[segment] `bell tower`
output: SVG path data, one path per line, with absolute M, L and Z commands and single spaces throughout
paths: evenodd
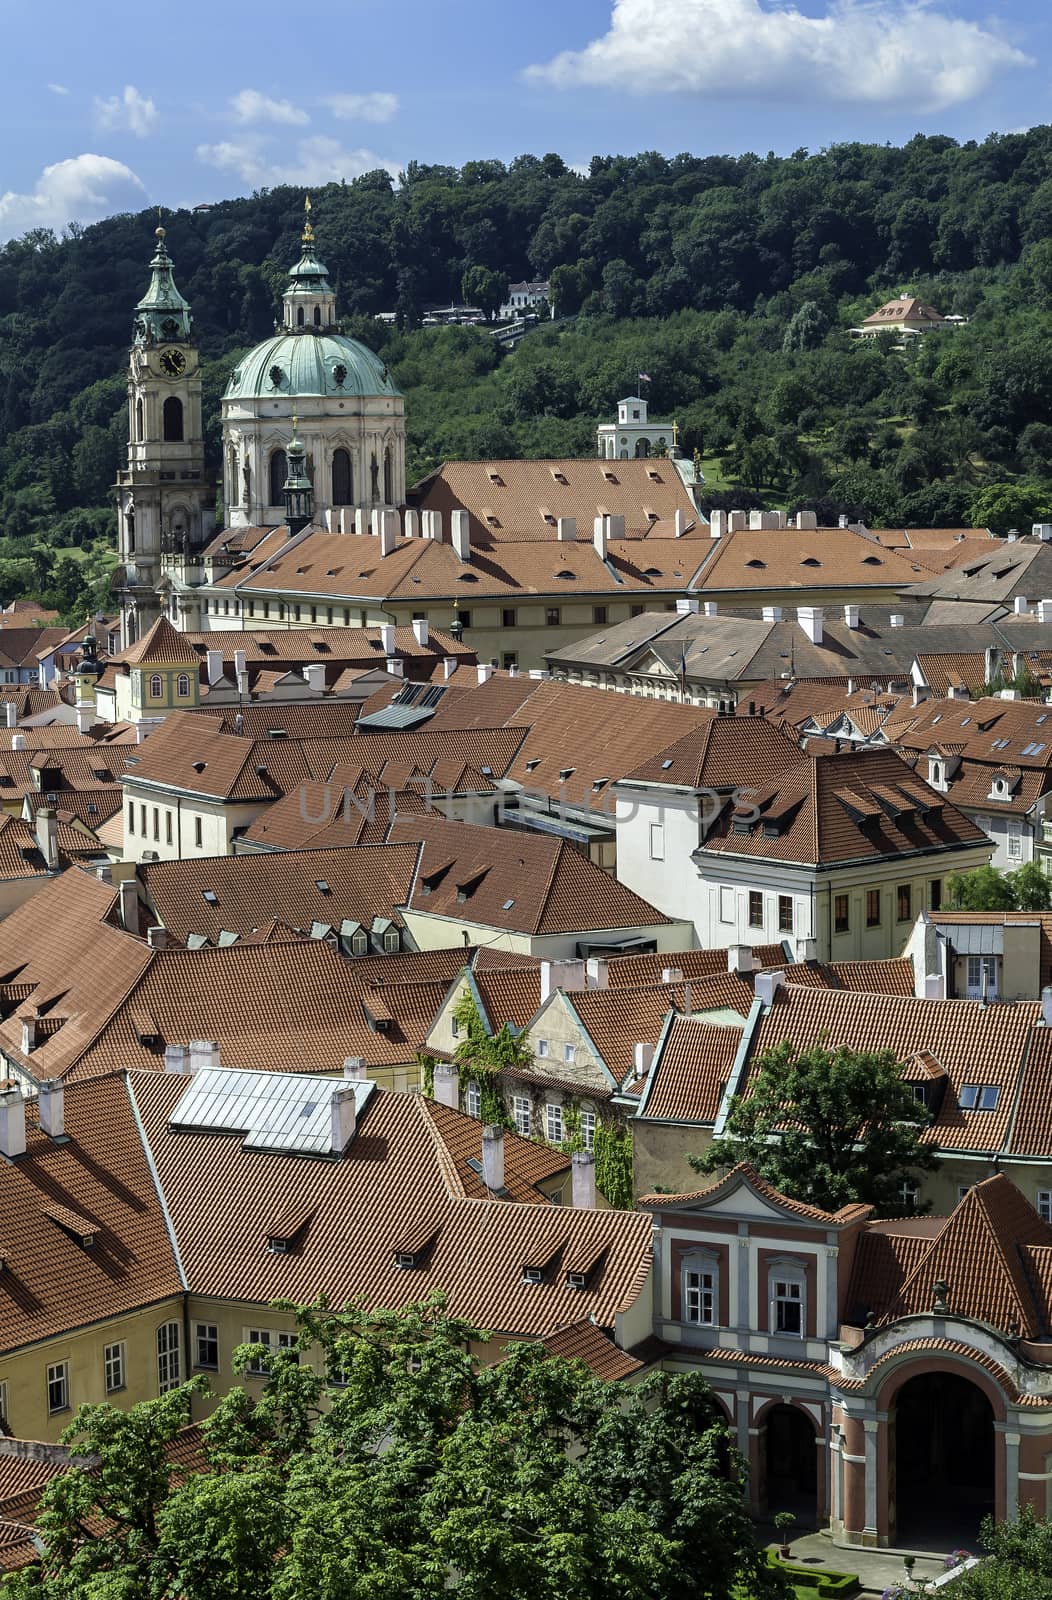
M 158 619 L 162 604 L 158 589 L 165 567 L 181 568 L 207 541 L 214 527 L 214 489 L 206 474 L 202 411 L 201 377 L 189 306 L 175 285 L 163 227 L 157 228 L 149 289 L 137 305 L 128 377 L 129 435 L 127 468 L 119 473 L 117 487 L 119 557 L 118 578 L 122 623 L 122 646 L 134 643 Z

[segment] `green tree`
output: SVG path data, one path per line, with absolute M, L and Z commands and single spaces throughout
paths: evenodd
M 989 1557 L 955 1579 L 951 1589 L 956 1600 L 1052 1600 L 1052 1523 L 1037 1518 L 1028 1505 L 1016 1519 L 999 1523 L 988 1517 L 983 1523 L 980 1537 Z
M 972 526 L 987 527 L 996 534 L 1002 537 L 1013 528 L 1022 533 L 1029 533 L 1032 523 L 1048 521 L 1052 512 L 1052 490 L 1040 484 L 1023 482 L 1018 483 L 995 482 L 978 491 L 968 508 Z
M 236 1370 L 264 1359 L 270 1371 L 258 1402 L 233 1388 L 205 1422 L 200 1469 L 173 1474 L 167 1462 L 194 1385 L 123 1412 L 104 1406 L 82 1408 L 65 1439 L 98 1463 L 57 1478 L 46 1491 L 40 1529 L 47 1551 L 39 1566 L 4 1579 L 0 1593 L 24 1600 L 442 1600 L 451 1591 L 474 1600 L 652 1600 L 657 1594 L 716 1600 L 743 1591 L 762 1600 L 788 1600 L 789 1590 L 755 1541 L 743 1500 L 744 1471 L 711 1393 L 699 1374 L 656 1375 L 631 1388 L 594 1378 L 581 1363 L 552 1359 L 538 1345 L 512 1345 L 498 1365 L 484 1367 L 473 1353 L 486 1335 L 448 1316 L 440 1296 L 400 1313 L 301 1309 L 299 1351 L 269 1354 L 256 1345 L 235 1354 Z
M 702 1156 L 689 1157 L 698 1172 L 711 1173 L 745 1161 L 787 1196 L 834 1211 L 852 1201 L 872 1202 L 883 1215 L 901 1211 L 900 1185 L 914 1172 L 934 1170 L 938 1164 L 935 1151 L 921 1139 L 930 1116 L 902 1076 L 902 1065 L 889 1050 L 860 1051 L 817 1044 L 801 1050 L 787 1040 L 757 1058 L 748 1095 L 733 1098 L 724 1134 L 714 1140 Z
M 479 266 L 471 266 L 464 272 L 461 282 L 461 290 L 465 303 L 477 305 L 491 322 L 508 294 L 509 282 L 507 274 Z
M 1007 875 L 1016 908 L 1023 911 L 1047 911 L 1052 909 L 1052 882 L 1036 861 L 1030 861 Z
M 1016 899 L 1010 879 L 989 864 L 968 872 L 950 874 L 947 880 L 948 901 L 952 908 L 971 911 L 992 911 L 1016 909 Z

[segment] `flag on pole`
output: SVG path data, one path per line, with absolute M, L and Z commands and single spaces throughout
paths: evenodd
M 637 375 L 638 381 L 640 384 L 645 383 L 650 383 L 651 379 L 649 374 L 640 371 Z

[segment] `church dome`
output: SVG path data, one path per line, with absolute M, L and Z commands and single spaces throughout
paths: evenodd
M 383 360 L 360 342 L 335 332 L 318 332 L 309 328 L 294 332 L 283 332 L 253 348 L 238 364 L 223 395 L 224 400 L 267 399 L 277 397 L 401 396 Z

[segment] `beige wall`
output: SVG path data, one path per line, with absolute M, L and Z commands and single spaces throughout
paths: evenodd
M 672 952 L 694 947 L 693 931 L 688 924 L 674 922 L 645 927 L 610 930 L 582 930 L 578 933 L 542 935 L 496 930 L 491 926 L 409 910 L 403 913 L 405 922 L 419 950 L 448 949 L 475 944 L 552 959 L 576 958 L 578 942 L 587 942 L 591 934 L 614 931 L 619 940 L 653 939 L 658 952 Z
M 0 880 L 0 919 L 7 916 L 31 897 L 35 893 L 53 880 L 51 875 L 42 873 L 37 875 L 14 879 Z
M 224 805 L 221 801 L 207 801 L 200 798 L 126 781 L 124 785 L 124 856 L 127 861 L 141 861 L 146 851 L 155 852 L 160 860 L 188 859 L 232 854 L 234 829 L 250 825 L 265 807 L 266 802 Z M 134 832 L 129 823 L 129 807 L 135 802 Z M 200 819 L 201 843 L 197 844 L 196 821 Z M 146 833 L 142 829 L 144 806 L 146 810 Z
M 676 1193 L 691 1192 L 709 1186 L 715 1179 L 696 1172 L 689 1164 L 688 1156 L 703 1154 L 712 1140 L 711 1128 L 664 1124 L 636 1119 L 630 1123 L 633 1139 L 633 1170 L 634 1190 L 637 1195 L 653 1192 L 658 1189 Z

